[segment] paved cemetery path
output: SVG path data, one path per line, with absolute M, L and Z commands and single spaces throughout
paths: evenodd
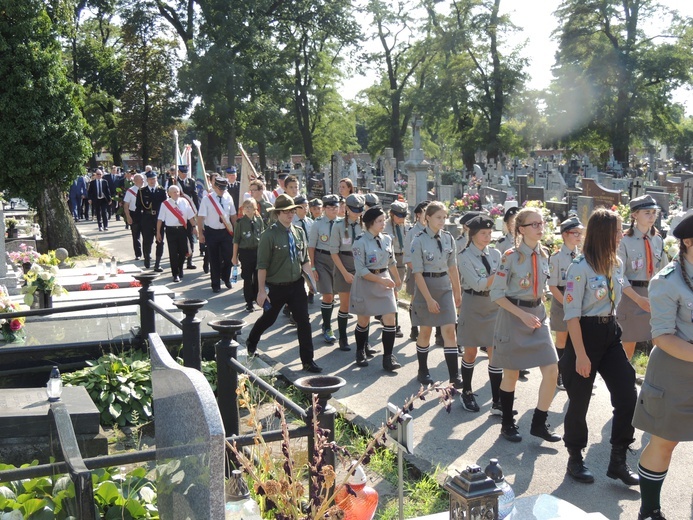
M 639 491 L 607 478 L 605 474 L 608 463 L 611 407 L 604 383 L 598 378 L 588 417 L 591 444 L 586 453 L 586 464 L 594 472 L 596 480 L 592 485 L 574 483 L 565 476 L 567 454 L 562 443 L 550 444 L 531 437 L 528 433 L 540 378 L 538 369 L 532 370 L 527 380 L 519 382 L 516 394 L 519 427 L 524 439 L 517 445 L 499 438 L 500 419 L 489 414 L 490 390 L 486 373 L 487 359 L 481 352 L 474 375 L 481 413 L 467 413 L 456 401 L 450 414 L 432 400 L 417 403 L 414 413 L 414 458 L 424 470 L 438 465 L 451 471 L 476 462 L 484 468 L 491 457 L 497 457 L 517 495 L 553 494 L 589 512 L 600 512 L 609 519 L 636 519 L 639 506 Z M 386 401 L 401 404 L 406 397 L 417 390 L 415 344 L 406 338 L 396 340 L 395 352 L 403 367 L 396 376 L 381 371 L 379 356 L 366 368 L 354 366 L 354 355 L 324 344 L 320 336 L 320 309 L 317 301 L 311 307 L 316 361 L 326 372 L 344 377 L 348 384 L 335 395 L 341 405 L 353 413 L 358 421 L 379 425 L 383 419 Z M 668 519 L 681 520 L 693 518 L 693 442 L 678 447 L 663 489 L 663 506 Z M 205 308 L 219 316 L 241 318 L 252 324 L 259 314 L 245 312 L 240 284 L 218 294 L 212 294 L 207 276 L 202 273 L 200 258 L 196 256 L 197 271 L 186 271 L 183 283 L 169 285 L 180 297 L 208 299 L 209 303 Z M 260 342 L 258 348 L 265 359 L 276 364 L 290 380 L 306 375 L 300 369 L 295 330 L 281 314 L 276 323 Z M 81 223 L 77 225 L 86 236 L 97 238 L 102 247 L 114 253 L 120 261 L 134 261 L 129 234 L 122 221 L 111 223 L 109 233 L 98 233 L 96 223 Z M 566 392 L 558 392 L 550 411 L 549 421 L 562 434 L 562 420 L 567 404 Z M 447 377 L 442 348 L 434 347 L 429 357 L 432 377 L 439 380 Z M 380 327 L 372 322 L 370 343 L 379 348 Z M 646 441 L 641 432 L 636 432 L 635 449 L 639 452 Z M 409 331 L 408 317 L 400 310 L 402 329 Z M 172 276 L 167 269 L 160 281 L 168 284 Z M 630 467 L 637 467 L 637 455 L 629 455 Z M 169 268 L 166 260 L 161 267 Z

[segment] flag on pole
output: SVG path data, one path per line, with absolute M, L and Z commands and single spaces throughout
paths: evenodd
M 258 178 L 257 173 L 241 143 L 237 143 L 241 153 L 240 191 L 241 197 L 246 193 L 249 192 L 249 183 Z

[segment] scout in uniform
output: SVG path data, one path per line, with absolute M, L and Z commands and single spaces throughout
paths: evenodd
M 408 228 L 405 234 L 403 260 L 408 270 L 405 287 L 405 292 L 413 298 L 415 290 L 415 284 L 414 277 L 412 273 L 411 254 L 411 243 L 414 237 L 425 229 L 425 211 L 430 201 L 423 201 L 416 206 L 414 210 L 415 223 Z M 418 327 L 414 326 L 411 319 L 412 313 L 412 307 L 410 303 L 409 310 L 410 320 L 412 324 L 410 335 L 410 340 L 416 341 L 418 334 Z
M 395 323 L 396 307 L 395 292 L 401 284 L 394 257 L 391 238 L 382 233 L 385 225 L 385 213 L 378 205 L 364 212 L 363 221 L 366 231 L 357 237 L 352 248 L 355 268 L 355 274 L 350 293 L 349 310 L 357 316 L 357 325 L 355 330 L 356 354 L 356 365 L 361 366 L 368 366 L 365 349 L 367 344 L 371 316 L 381 315 L 384 327 L 382 333 L 383 351 L 383 369 L 391 373 L 401 366 L 393 355 L 395 336 Z
M 323 204 L 322 200 L 318 198 L 313 198 L 309 203 L 309 210 L 311 214 L 311 217 L 314 221 L 323 216 Z
M 253 304 L 258 291 L 257 276 L 257 250 L 261 235 L 266 227 L 257 212 L 257 204 L 254 198 L 243 201 L 242 208 L 242 216 L 237 220 L 234 228 L 232 265 L 238 265 L 239 259 L 242 268 L 241 275 L 243 282 L 243 293 L 246 304 L 246 311 L 251 313 L 254 309 Z
M 259 180 L 255 180 L 250 183 L 249 191 L 250 195 L 257 203 L 258 212 L 266 227 L 269 225 L 270 221 L 271 210 L 273 207 L 271 203 L 267 200 L 265 192 L 265 186 L 263 182 Z
M 161 186 L 157 184 L 157 177 L 156 173 L 150 170 L 146 174 L 147 185 L 138 190 L 136 207 L 141 216 L 142 248 L 144 260 L 144 267 L 150 269 L 151 253 L 151 249 L 156 235 L 157 221 L 157 217 L 162 203 L 166 200 L 167 196 L 165 191 Z M 155 265 L 154 270 L 157 272 L 163 272 L 160 266 L 160 262 L 163 255 L 164 243 L 162 241 L 156 243 L 155 254 Z
M 140 238 L 141 234 L 141 214 L 137 209 L 137 194 L 139 189 L 141 189 L 144 183 L 144 178 L 142 174 L 134 174 L 133 179 L 134 185 L 128 188 L 123 198 L 124 215 L 127 223 L 130 227 L 132 237 L 135 260 L 139 260 L 142 256 L 142 250 Z
M 404 254 L 405 242 L 407 234 L 406 227 L 406 219 L 408 212 L 408 206 L 405 202 L 394 201 L 390 207 L 390 218 L 386 220 L 384 231 L 392 240 L 394 255 L 399 276 L 400 281 L 405 280 L 406 269 L 406 265 L 404 261 Z M 396 337 L 401 338 L 403 334 L 400 327 L 397 312 L 396 314 Z
M 330 237 L 329 248 L 335 267 L 334 289 L 339 293 L 340 305 L 338 316 L 339 350 L 350 350 L 347 335 L 347 325 L 349 314 L 349 295 L 355 272 L 353 253 L 353 245 L 355 238 L 361 234 L 362 230 L 360 223 L 360 217 L 364 210 L 365 202 L 361 195 L 352 194 L 346 198 L 346 216 L 333 225 Z
M 691 404 L 691 388 L 693 384 L 693 292 L 693 215 L 689 214 L 673 229 L 673 234 L 680 242 L 680 252 L 676 259 L 662 269 L 650 282 L 649 295 L 652 305 L 651 327 L 655 345 L 650 355 L 645 376 L 633 419 L 634 428 L 648 432 L 651 436 L 648 444 L 642 452 L 638 467 L 640 479 L 641 505 L 638 520 L 664 520 L 660 505 L 660 494 L 674 450 L 679 442 L 693 441 L 693 408 Z
M 561 440 L 560 436 L 550 432 L 546 423 L 549 408 L 553 399 L 558 375 L 557 357 L 547 321 L 546 310 L 543 303 L 544 289 L 549 274 L 548 255 L 540 243 L 544 224 L 541 212 L 535 208 L 527 207 L 518 212 L 515 219 L 517 245 L 505 252 L 491 288 L 490 298 L 500 306 L 494 330 L 493 355 L 494 365 L 504 369 L 500 390 L 500 397 L 502 412 L 501 436 L 512 442 L 520 442 L 522 438 L 513 418 L 513 404 L 515 389 L 520 370 L 540 366 L 542 375 L 537 406 L 534 411 L 530 433 L 550 442 L 557 442 Z
M 284 193 L 276 198 L 273 211 L 278 219 L 262 234 L 258 247 L 258 288 L 257 303 L 263 310 L 263 314 L 256 322 L 249 334 L 246 343 L 249 355 L 254 355 L 261 336 L 275 321 L 283 306 L 287 304 L 297 325 L 300 358 L 303 370 L 314 373 L 322 372 L 322 368 L 314 362 L 312 336 L 308 312 L 307 297 L 303 275 L 311 276 L 307 242 L 303 231 L 292 224 L 294 213 L 296 207 L 292 198 Z
M 320 204 L 325 206 L 324 215 L 315 220 L 309 234 L 308 241 L 308 250 L 314 277 L 316 281 L 318 291 L 322 296 L 321 307 L 323 340 L 332 345 L 337 339 L 333 333 L 331 323 L 334 304 L 334 286 L 335 268 L 329 247 L 331 233 L 336 222 L 339 200 L 338 195 L 326 195 Z
M 505 213 L 503 218 L 505 235 L 497 241 L 495 247 L 502 253 L 515 246 L 515 222 L 516 216 L 519 211 L 519 207 L 510 207 Z
M 156 236 L 157 242 L 163 242 L 162 229 L 164 225 L 169 254 L 173 282 L 180 282 L 183 277 L 183 268 L 185 261 L 191 254 L 187 237 L 189 226 L 194 229 L 193 233 L 197 234 L 195 218 L 195 212 L 189 202 L 180 195 L 180 188 L 176 185 L 171 185 L 168 190 L 169 198 L 163 202 L 158 215 Z
M 367 193 L 364 195 L 365 207 L 366 205 L 366 210 L 374 207 L 378 205 L 379 205 L 379 198 L 376 194 L 372 193 Z
M 469 242 L 469 229 L 467 223 L 471 220 L 483 214 L 478 211 L 468 211 L 459 218 L 459 223 L 462 227 L 462 233 L 458 236 L 456 240 L 456 244 L 458 255 L 462 253 L 467 246 Z
M 634 441 L 634 429 L 631 423 L 636 402 L 635 371 L 627 359 L 620 340 L 621 331 L 614 315 L 624 288 L 628 283 L 624 276 L 623 265 L 617 255 L 618 244 L 621 239 L 621 219 L 617 213 L 601 208 L 593 212 L 588 222 L 583 253 L 572 262 L 568 270 L 565 285 L 564 316 L 570 334 L 560 364 L 569 401 L 564 421 L 564 442 L 569 454 L 567 474 L 579 482 L 590 483 L 594 481 L 593 475 L 584 465 L 581 452 L 587 445 L 588 438 L 587 415 L 596 373 L 602 376 L 609 391 L 613 412 L 610 442 L 612 446 L 607 476 L 621 481 L 630 486 L 638 484 L 638 477 L 626 464 L 626 454 L 630 444 Z
M 457 271 L 455 241 L 451 234 L 443 230 L 448 212 L 442 203 L 436 201 L 429 204 L 425 213 L 427 227 L 413 238 L 411 249 L 412 272 L 416 282 L 416 288 L 412 302 L 412 323 L 420 328 L 416 345 L 418 368 L 417 380 L 423 384 L 429 384 L 433 382 L 429 372 L 427 362 L 431 332 L 433 327 L 441 326 L 444 342 L 444 355 L 450 377 L 453 381 L 457 376 L 457 350 L 455 334 L 456 308 L 461 304 L 461 295 L 459 275 Z
M 224 178 L 216 176 L 213 183 L 213 191 L 203 199 L 198 212 L 198 232 L 200 243 L 206 245 L 206 254 L 209 262 L 211 286 L 213 293 L 220 293 L 222 280 L 227 288 L 231 288 L 230 276 L 232 267 L 233 247 L 233 226 L 236 220 L 236 213 L 233 201 L 227 191 L 228 181 Z
M 549 261 L 550 269 L 550 274 L 548 285 L 553 297 L 550 314 L 550 329 L 555 332 L 556 338 L 555 344 L 559 361 L 563 354 L 568 334 L 563 312 L 563 295 L 565 291 L 566 275 L 569 266 L 579 253 L 578 248 L 582 241 L 584 227 L 577 217 L 572 217 L 559 224 L 563 242 L 561 249 L 550 257 Z M 557 383 L 559 389 L 564 390 L 559 363 L 559 373 Z
M 654 226 L 658 213 L 659 207 L 652 196 L 645 195 L 630 201 L 631 217 L 630 227 L 621 241 L 618 254 L 624 264 L 625 273 L 631 287 L 623 291 L 625 296 L 618 308 L 618 320 L 623 330 L 622 340 L 628 359 L 633 357 L 636 342 L 651 340 L 650 317 L 650 304 L 647 296 L 649 280 L 660 270 L 664 263 L 662 238 Z
M 188 165 L 178 165 L 178 175 L 177 184 L 181 191 L 181 197 L 185 198 L 191 206 L 196 215 L 199 207 L 199 201 L 196 187 L 196 183 L 194 179 L 188 176 Z M 187 259 L 186 269 L 196 269 L 196 267 L 193 263 L 194 246 L 193 231 L 196 227 L 188 227 L 187 230 L 190 254 Z
M 492 365 L 492 355 L 493 333 L 498 307 L 489 297 L 489 291 L 501 260 L 501 254 L 495 249 L 489 247 L 494 225 L 493 219 L 485 215 L 480 215 L 465 222 L 469 230 L 470 241 L 458 257 L 458 266 L 463 294 L 463 302 L 460 312 L 457 329 L 457 343 L 465 347 L 461 367 L 461 383 L 455 379 L 451 379 L 455 386 L 461 388 L 461 399 L 464 410 L 478 412 L 479 408 L 472 391 L 472 380 L 477 352 L 477 347 L 486 345 L 489 359 L 488 371 L 492 394 L 492 412 L 499 414 L 501 409 L 499 389 L 502 378 L 502 370 Z

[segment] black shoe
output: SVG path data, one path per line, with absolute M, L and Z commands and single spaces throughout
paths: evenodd
M 409 339 L 412 341 L 416 341 L 418 338 L 418 330 L 416 330 L 412 329 L 410 333 Z
M 607 477 L 614 479 L 618 479 L 628 486 L 634 486 L 639 484 L 639 475 L 633 472 L 627 463 L 626 456 L 628 450 L 628 446 L 612 446 L 610 462 L 607 471 Z
M 174 276 L 173 278 L 173 282 L 175 283 L 179 283 L 181 281 L 179 277 L 178 276 Z
M 401 366 L 398 362 L 394 355 L 390 355 L 388 356 L 384 356 L 383 361 L 383 369 L 389 372 L 393 372 L 397 369 L 401 368 Z
M 417 379 L 418 382 L 424 385 L 428 385 L 433 383 L 433 381 L 428 370 L 423 371 L 419 370 L 418 372 Z
M 522 378 L 526 378 L 530 373 L 530 371 L 528 370 L 519 370 L 519 377 Z
M 136 256 L 135 259 L 135 261 L 139 261 L 141 258 L 140 256 Z
M 249 356 L 253 356 L 256 354 L 257 350 L 257 343 L 252 342 L 249 338 L 246 341 L 246 348 Z
M 163 268 L 159 267 L 160 266 L 155 266 L 154 271 L 160 273 L 164 271 Z
M 435 345 L 440 346 L 444 346 L 444 340 L 442 336 L 436 336 L 435 339 Z
M 365 367 L 369 364 L 366 358 L 365 352 L 361 350 L 357 350 L 356 355 L 356 365 L 360 367 Z
M 480 350 L 486 353 L 487 353 L 488 350 L 487 347 L 480 347 Z
M 285 316 L 290 317 L 291 313 L 289 307 L 285 305 L 282 311 Z
M 557 389 L 565 391 L 565 387 L 563 381 L 562 375 L 559 372 L 557 380 Z
M 246 311 L 249 312 L 253 312 L 255 310 L 253 304 L 254 303 L 248 303 L 245 308 Z
M 311 363 L 304 363 L 302 367 L 303 370 L 306 371 L 313 373 L 320 373 L 324 370 L 313 361 L 309 362 Z
M 209 263 L 208 261 L 204 261 L 203 264 L 203 272 L 206 274 L 210 273 L 209 272 Z
M 344 352 L 348 352 L 352 349 L 349 345 L 349 340 L 346 338 L 339 338 L 339 350 L 343 350 Z
M 641 513 L 638 514 L 638 520 L 666 520 L 666 519 L 663 515 L 660 509 L 658 509 L 653 511 L 646 515 L 645 515 Z
M 585 483 L 594 483 L 594 477 L 593 475 L 584 464 L 582 459 L 576 459 L 570 458 L 568 462 L 567 467 L 566 473 L 573 479 L 578 482 Z
M 197 268 L 195 264 L 192 263 L 192 261 L 188 261 L 187 264 L 186 269 L 195 269 Z
M 458 345 L 457 348 L 458 352 L 458 356 L 463 356 L 464 354 L 464 347 Z
M 541 438 L 549 442 L 559 442 L 563 438 L 554 432 L 548 430 L 549 425 L 545 423 L 532 423 L 530 430 L 530 434 L 537 437 Z
M 517 443 L 522 441 L 522 437 L 519 433 L 518 428 L 514 423 L 507 426 L 502 426 L 501 431 L 501 436 L 507 440 L 511 442 Z
M 103 227 L 101 226 L 99 226 L 98 229 L 98 231 L 103 231 Z
M 110 229 L 108 227 L 104 227 L 104 231 L 108 231 Z
M 366 343 L 365 346 L 365 352 L 366 356 L 371 358 L 375 356 L 378 352 L 379 351 L 370 347 L 369 343 Z
M 184 279 L 184 273 L 182 269 L 179 274 L 179 277 L 181 281 Z
M 294 327 L 298 326 L 297 325 L 297 324 L 293 316 L 294 315 L 289 315 L 289 324 Z
M 400 326 L 398 325 L 396 326 L 395 337 L 398 338 L 403 338 L 404 336 Z
M 232 284 L 231 284 L 230 280 L 225 280 L 224 283 L 227 289 L 231 289 L 232 288 Z
M 456 390 L 462 390 L 463 388 L 463 382 L 460 376 L 459 375 L 453 380 L 449 382 L 451 383 Z
M 480 409 L 475 399 L 474 395 L 471 391 L 467 391 L 460 394 L 460 400 L 464 409 L 471 412 L 479 412 Z
M 221 292 L 221 289 L 219 288 L 212 288 L 212 292 L 216 294 Z
M 145 257 L 144 262 L 144 267 L 147 269 L 149 269 L 151 264 L 150 263 L 150 259 Z

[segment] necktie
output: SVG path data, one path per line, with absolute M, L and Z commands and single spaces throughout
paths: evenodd
M 303 219 L 299 219 L 299 222 L 305 234 L 307 235 L 307 232 L 305 222 Z
M 611 276 L 607 276 L 608 292 L 609 297 L 611 304 L 610 314 L 613 315 L 615 314 L 615 297 L 613 280 Z
M 288 231 L 288 236 L 289 248 L 290 258 L 292 263 L 295 263 L 296 259 L 296 246 L 294 238 L 290 228 Z
M 652 277 L 654 273 L 654 269 L 652 255 L 652 251 L 649 239 L 646 234 L 643 238 L 645 245 L 646 263 L 647 273 L 648 279 Z
M 97 198 L 99 198 L 99 200 L 102 196 L 101 189 L 101 181 L 99 180 L 97 180 L 97 185 L 96 183 L 97 189 Z
M 382 246 L 380 240 L 381 239 L 377 236 L 374 236 L 375 240 L 380 250 L 381 249 L 382 251 Z
M 219 202 L 221 207 L 223 208 L 223 196 L 218 196 Z
M 356 238 L 355 235 L 355 228 L 357 224 L 356 222 L 349 224 L 351 225 L 352 235 L 352 241 Z
M 330 220 L 329 222 L 329 226 L 330 236 L 331 234 L 332 229 L 334 222 L 334 220 Z
M 482 252 L 481 259 L 481 260 L 487 272 L 487 274 L 491 274 L 491 267 L 485 254 L 483 253 Z
M 397 236 L 400 251 L 403 250 L 403 239 L 401 229 L 399 225 L 395 225 L 396 236 Z
M 576 255 L 576 252 L 575 251 L 571 251 L 570 255 L 571 259 L 574 259 Z
M 533 251 L 532 256 L 533 279 L 533 294 L 535 299 L 539 298 L 538 297 L 538 266 L 537 253 Z
M 443 249 L 439 233 L 433 236 L 436 239 L 438 248 L 441 253 L 442 253 Z

